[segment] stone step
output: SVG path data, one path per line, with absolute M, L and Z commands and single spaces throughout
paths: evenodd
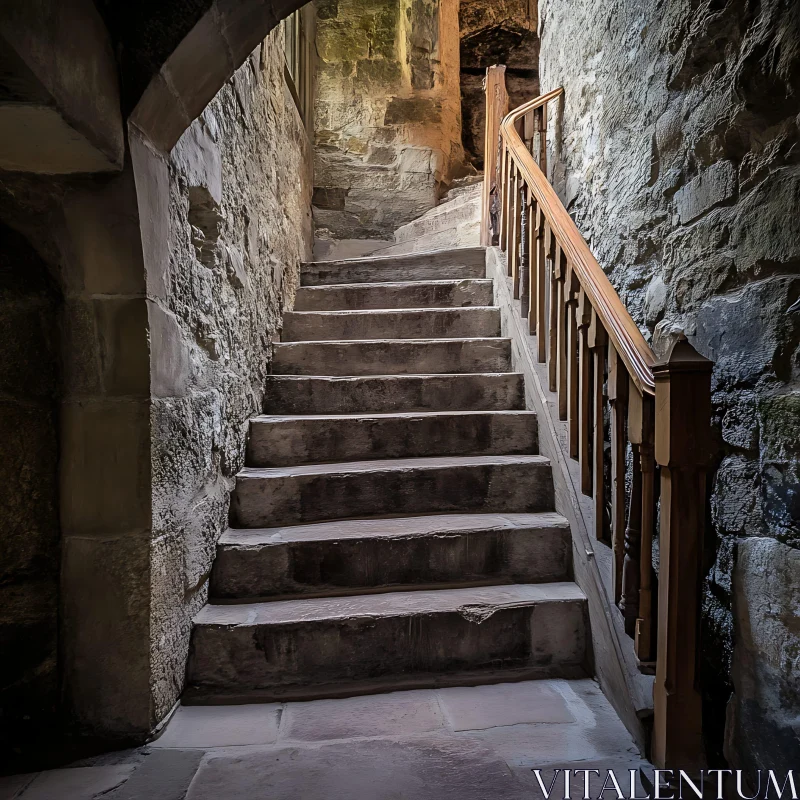
M 395 241 L 397 244 L 444 231 L 457 229 L 460 225 L 480 220 L 481 198 L 479 193 L 473 196 L 460 197 L 440 205 L 426 213 L 417 219 L 395 230 Z
M 464 339 L 332 341 L 328 342 L 299 342 L 274 344 L 273 349 L 272 374 L 339 376 L 417 374 L 455 374 L 510 371 L 511 361 L 511 340 L 502 338 L 471 338 Z
M 267 414 L 340 414 L 462 410 L 508 410 L 525 408 L 524 377 L 519 373 L 481 374 L 415 375 L 346 377 L 304 376 L 267 376 L 265 388 L 264 409 Z
M 485 278 L 485 249 L 480 247 L 454 249 L 400 256 L 382 257 L 378 254 L 360 259 L 306 263 L 301 266 L 301 286 L 312 286 L 363 283 L 424 281 L 458 279 Z
M 408 412 L 395 414 L 271 416 L 260 416 L 251 420 L 246 464 L 251 467 L 274 467 L 329 462 L 440 456 L 475 455 L 515 455 L 534 454 L 538 452 L 537 422 L 534 411 L 501 411 Z
M 287 525 L 346 518 L 391 515 L 466 512 L 511 512 L 532 513 L 554 510 L 553 486 L 549 460 L 539 455 L 418 458 L 305 465 L 276 468 L 245 468 L 237 476 L 236 488 L 231 499 L 231 513 L 237 527 L 249 528 Z
M 455 227 L 431 233 L 397 243 L 379 251 L 377 254 L 386 257 L 408 255 L 433 251 L 445 248 L 470 248 L 480 244 L 480 219 L 471 221 L 465 222 Z
M 308 311 L 386 309 L 445 308 L 480 306 L 490 306 L 493 302 L 493 292 L 492 281 L 488 279 L 451 280 L 386 283 L 345 284 L 329 286 L 303 287 L 298 289 L 295 299 L 294 311 Z
M 297 312 L 285 312 L 283 316 L 282 342 L 361 340 L 427 339 L 495 337 L 500 335 L 500 312 L 498 308 L 488 307 L 464 308 L 331 311 Z
M 452 183 L 450 189 L 443 195 L 441 204 L 465 197 L 481 197 L 483 189 L 483 174 L 475 176 L 471 176 L 468 182 L 459 180 Z
M 328 595 L 402 587 L 471 584 L 533 583 L 569 580 L 571 563 L 571 538 L 567 520 L 555 513 L 532 514 L 460 514 L 328 522 L 290 527 L 227 531 L 219 541 L 211 575 L 210 596 L 216 599 L 238 600 L 307 594 Z
M 457 680 L 460 672 L 538 669 L 544 675 L 563 676 L 586 662 L 586 598 L 573 582 L 400 592 L 332 598 L 287 600 L 248 604 L 207 605 L 195 618 L 187 673 L 189 696 L 193 702 L 245 699 L 271 699 L 324 696 L 336 686 L 382 683 L 386 686 L 411 681 L 419 685 L 442 685 Z

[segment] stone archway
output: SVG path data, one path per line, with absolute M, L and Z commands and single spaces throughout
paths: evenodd
M 152 531 L 154 479 L 151 412 L 153 397 L 171 394 L 177 369 L 170 329 L 160 303 L 168 246 L 169 205 L 168 154 L 183 133 L 277 23 L 303 4 L 300 0 L 272 3 L 261 0 L 175 0 L 150 7 L 113 0 L 70 0 L 32 5 L 14 0 L 0 12 L 2 63 L 16 65 L 24 79 L 15 83 L 16 91 L 35 91 L 43 109 L 39 118 L 71 143 L 54 169 L 32 148 L 20 151 L 28 161 L 4 162 L 2 168 L 50 174 L 36 179 L 36 191 L 48 199 L 46 216 L 33 203 L 18 203 L 24 175 L 0 174 L 0 216 L 44 253 L 52 270 L 58 274 L 64 296 L 59 321 L 62 378 L 57 436 L 58 470 L 61 539 L 60 590 L 47 613 L 60 616 L 60 643 L 47 656 L 59 662 L 66 714 L 80 732 L 100 740 L 136 741 L 145 737 L 178 699 L 183 669 L 164 655 L 175 635 L 189 637 L 161 600 L 170 592 L 169 557 Z M 87 85 L 103 88 L 100 106 L 109 112 L 100 120 L 81 115 L 80 99 Z M 89 19 L 96 38 L 76 50 L 64 34 Z M 26 47 L 19 30 L 56 32 L 46 47 Z M 65 84 L 56 79 L 68 64 L 67 74 L 85 78 Z M 34 56 L 48 54 L 41 64 Z

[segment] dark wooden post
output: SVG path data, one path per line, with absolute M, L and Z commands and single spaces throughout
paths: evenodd
M 497 185 L 496 177 L 498 157 L 498 141 L 500 133 L 500 124 L 509 111 L 509 103 L 505 80 L 506 66 L 492 66 L 487 69 L 485 84 L 486 112 L 485 127 L 484 181 L 482 199 L 481 246 L 491 246 L 490 214 L 493 183 L 495 192 L 501 192 L 501 187 Z
M 659 768 L 698 769 L 705 761 L 702 735 L 702 705 L 697 683 L 697 660 L 701 605 L 701 560 L 706 508 L 706 477 L 710 453 L 711 381 L 712 362 L 700 355 L 683 337 L 674 343 L 666 359 L 653 366 L 656 387 L 655 458 L 661 469 L 661 502 L 656 681 L 654 687 L 654 719 L 652 761 Z

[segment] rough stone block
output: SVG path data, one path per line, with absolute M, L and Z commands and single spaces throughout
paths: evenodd
M 681 224 L 687 224 L 695 220 L 713 208 L 732 199 L 737 191 L 737 178 L 736 169 L 731 161 L 718 161 L 684 186 L 674 195 L 678 217 Z
M 797 630 L 797 599 L 800 594 L 800 551 L 769 538 L 752 538 L 739 543 L 737 564 L 734 570 L 734 611 L 737 633 L 733 664 L 734 695 L 727 733 L 727 756 L 736 757 L 743 768 L 779 769 L 784 762 L 797 763 L 800 751 L 794 727 L 796 723 L 793 711 L 800 700 L 797 672 L 793 667 L 800 649 L 800 637 Z
M 108 737 L 142 737 L 150 731 L 155 722 L 151 699 L 150 611 L 151 598 L 150 533 L 145 531 L 112 538 L 68 536 L 64 541 L 61 584 L 63 672 L 67 689 L 66 707 L 73 713 L 77 723 Z
M 63 405 L 61 417 L 61 510 L 62 528 L 65 535 L 109 535 L 146 530 L 150 528 L 150 440 L 149 403 L 121 400 L 102 402 L 71 402 Z

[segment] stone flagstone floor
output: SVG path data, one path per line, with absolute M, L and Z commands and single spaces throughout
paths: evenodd
M 161 737 L 145 747 L 95 758 L 59 770 L 0 778 L 0 800 L 232 800 L 530 800 L 543 797 L 532 769 L 540 767 L 547 786 L 555 768 L 614 770 L 623 771 L 646 766 L 630 736 L 593 679 L 565 680 L 554 679 L 488 686 L 409 691 L 353 698 L 279 704 L 227 706 L 183 706 L 177 709 Z M 583 777 L 572 780 L 572 797 L 583 797 Z M 592 796 L 596 798 L 601 787 L 593 778 Z M 563 797 L 563 782 L 552 796 Z

